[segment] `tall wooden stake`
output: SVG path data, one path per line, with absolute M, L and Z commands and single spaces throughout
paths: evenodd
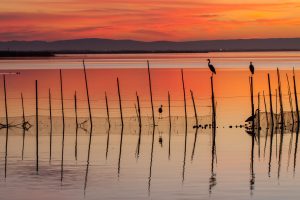
M 299 126 L 299 115 L 298 100 L 297 93 L 296 82 L 294 68 L 293 69 L 293 75 L 294 89 L 294 93 L 295 99 L 296 111 L 297 123 Z
M 196 125 L 197 127 L 195 128 L 198 128 L 198 119 L 196 107 L 194 97 L 192 90 L 190 90 L 191 95 L 194 109 L 195 117 Z
M 77 106 L 77 95 L 75 90 L 74 99 L 75 115 L 75 119 L 76 127 L 75 127 L 76 129 L 75 132 L 76 130 L 75 135 L 75 160 L 77 160 L 78 152 L 78 121 Z
M 86 92 L 88 104 L 89 115 L 90 123 L 90 139 L 91 141 L 92 131 L 93 125 L 92 116 L 90 102 L 89 92 L 88 87 L 88 83 L 86 71 L 86 68 L 84 60 L 83 61 L 84 72 L 85 80 Z
M 51 100 L 52 102 L 51 97 L 51 90 L 49 87 L 49 110 L 50 126 L 50 146 L 49 144 L 50 148 L 49 153 L 50 154 L 49 157 L 50 162 L 52 158 L 52 134 L 53 128 L 52 113 L 52 104 Z
M 254 115 L 255 117 L 254 107 L 253 90 L 253 78 L 251 75 L 250 80 L 250 84 L 251 100 L 251 112 L 253 117 L 252 118 L 252 135 L 251 156 L 251 164 L 250 162 L 251 170 L 251 175 L 255 174 L 254 173 L 254 150 L 255 134 L 255 120 Z
M 36 79 L 35 83 L 36 95 L 36 170 L 38 173 L 39 169 L 39 129 L 38 114 L 38 82 Z
M 155 126 L 155 122 L 154 107 L 153 103 L 152 90 L 152 85 L 151 81 L 150 66 L 149 62 L 147 59 L 148 73 L 149 84 L 150 94 L 151 104 L 152 112 L 153 126 Z
M 274 118 L 273 112 L 272 97 L 271 87 L 270 80 L 270 75 L 268 72 L 268 79 L 269 93 L 270 108 L 271 120 L 271 125 L 273 128 L 274 124 L 274 119 L 273 116 Z
M 107 117 L 109 128 L 111 127 L 110 117 L 109 110 L 108 101 L 106 91 L 105 93 L 105 97 L 106 107 L 107 113 Z
M 61 163 L 61 182 L 63 179 L 63 172 L 64 168 L 63 170 L 64 165 L 63 167 L 64 161 L 64 146 L 65 130 L 65 124 L 64 109 L 63 92 L 63 87 L 62 74 L 62 70 L 60 70 L 60 83 L 61 99 L 61 103 L 62 119 L 62 124 L 63 122 L 62 127 L 63 125 L 62 130 L 63 128 L 62 133 L 62 146 Z
M 169 118 L 169 146 L 168 157 L 170 160 L 170 156 L 171 152 L 170 154 L 171 148 L 171 129 L 172 125 L 171 118 L 171 110 L 170 106 L 171 108 L 170 99 L 170 94 L 168 90 L 168 104 Z
M 137 103 L 138 108 L 137 109 L 138 113 L 139 127 L 142 127 L 141 113 L 140 108 L 140 103 L 138 94 L 136 91 Z
M 120 112 L 121 122 L 122 128 L 124 125 L 123 119 L 122 104 L 120 91 L 119 80 L 117 77 L 117 84 L 118 90 L 119 104 Z
M 5 151 L 5 179 L 7 175 L 7 159 L 8 143 L 8 131 L 9 127 L 8 116 L 8 112 L 7 99 L 6 84 L 6 79 L 5 75 L 3 75 L 3 79 L 4 93 L 5 107 L 6 123 L 6 136 Z
M 286 74 L 287 81 L 288 85 L 288 91 L 289 99 L 290 107 L 291 111 L 292 123 L 294 123 L 294 115 L 293 106 L 292 97 L 290 85 L 288 75 Z
M 22 149 L 22 161 L 24 157 L 24 153 L 25 139 L 25 134 L 26 130 L 25 127 L 26 129 L 25 124 L 25 115 L 24 104 L 23 95 L 21 92 L 21 96 L 22 110 L 22 119 L 23 119 L 22 123 L 23 121 L 22 126 L 23 134 Z
M 283 106 L 282 93 L 281 86 L 280 75 L 278 67 L 277 69 L 278 85 L 279 94 L 280 106 L 281 121 L 281 125 L 284 129 L 285 122 L 284 124 L 284 115 Z
M 215 107 L 215 102 L 214 93 L 213 78 L 213 74 L 211 77 L 211 90 L 212 94 L 211 92 L 212 107 L 212 127 L 216 128 L 216 115 L 215 110 L 216 112 Z
M 264 104 L 266 117 L 267 127 L 268 129 L 269 125 L 269 122 L 267 108 L 265 95 L 263 90 L 263 92 Z
M 260 123 L 260 93 L 258 93 L 258 105 L 257 120 L 257 126 L 258 140 L 258 152 L 260 158 L 260 128 L 261 130 Z
M 184 100 L 184 104 L 185 118 L 185 125 L 187 128 L 187 113 L 186 100 L 186 96 L 185 87 L 184 80 L 183 69 L 181 69 L 182 83 L 183 90 Z

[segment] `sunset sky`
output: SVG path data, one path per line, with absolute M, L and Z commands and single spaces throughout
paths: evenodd
M 267 38 L 290 37 L 300 37 L 300 0 L 294 0 L 289 1 L 279 0 L 150 0 L 47 0 L 1 0 L 0 7 L 0 41 L 15 40 L 49 40 L 47 41 L 66 39 L 89 38 L 130 39 L 147 41 L 162 40 L 184 41 L 192 40 L 227 39 L 250 38 Z

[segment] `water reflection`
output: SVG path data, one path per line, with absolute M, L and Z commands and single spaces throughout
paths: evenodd
M 150 161 L 149 169 L 148 184 L 148 196 L 150 196 L 151 192 L 151 188 L 152 172 L 153 160 L 154 144 L 155 128 L 155 126 L 153 126 L 152 139 L 151 146 Z
M 0 183 L 3 186 L 18 188 L 26 187 L 26 183 L 31 187 L 39 185 L 49 193 L 49 188 L 57 189 L 55 185 L 59 185 L 59 179 L 63 182 L 59 188 L 62 193 L 74 192 L 79 196 L 77 191 L 94 197 L 101 194 L 105 198 L 122 198 L 126 195 L 141 199 L 148 195 L 155 199 L 162 197 L 181 198 L 177 195 L 191 195 L 190 198 L 211 196 L 220 200 L 225 195 L 219 189 L 232 194 L 231 185 L 237 191 L 250 191 L 254 198 L 261 195 L 259 190 L 254 190 L 255 186 L 262 190 L 269 187 L 275 190 L 279 188 L 269 183 L 272 179 L 265 178 L 266 173 L 271 178 L 273 167 L 278 167 L 277 178 L 282 188 L 286 188 L 285 180 L 294 181 L 295 185 L 288 191 L 296 191 L 299 181 L 296 175 L 293 180 L 282 168 L 291 165 L 295 175 L 297 170 L 297 155 L 299 128 L 298 122 L 287 124 L 298 113 L 287 111 L 270 115 L 271 111 L 267 112 L 265 103 L 265 114 L 259 106 L 256 115 L 258 119 L 250 138 L 243 130 L 244 125 L 234 125 L 229 129 L 219 123 L 218 142 L 216 140 L 217 125 L 211 99 L 198 97 L 200 112 L 198 126 L 193 127 L 195 120 L 192 101 L 187 99 L 186 111 L 187 115 L 183 117 L 182 89 L 174 93 L 174 100 L 170 100 L 170 92 L 167 99 L 161 100 L 154 91 L 154 107 L 156 111 L 162 101 L 168 102 L 168 112 L 164 112 L 162 119 L 156 121 L 158 126 L 152 126 L 151 109 L 149 100 L 143 94 L 140 101 L 136 92 L 131 92 L 124 86 L 124 96 L 136 94 L 137 98 L 132 100 L 128 98 L 108 99 L 106 94 L 106 106 L 98 107 L 102 103 L 95 99 L 91 99 L 91 107 L 93 111 L 93 119 L 89 118 L 90 113 L 87 113 L 87 100 L 82 98 L 82 90 L 78 89 L 77 93 L 66 90 L 65 96 L 72 96 L 72 98 L 52 99 L 49 89 L 49 98 L 41 98 L 40 105 L 47 103 L 47 107 L 40 108 L 39 122 L 40 138 L 40 156 L 39 160 L 41 167 L 38 175 L 32 173 L 35 166 L 35 154 L 34 150 L 35 128 L 26 129 L 24 123 L 33 124 L 36 116 L 24 113 L 19 117 L 9 118 L 10 125 L 21 124 L 23 126 L 1 126 L 0 133 L 2 150 L 4 155 L 0 161 L 7 183 Z M 231 116 L 226 107 L 221 107 L 223 99 L 217 97 L 220 109 L 218 120 L 222 121 L 226 111 L 229 118 L 237 124 L 241 123 L 241 116 Z M 275 161 L 275 136 L 279 138 L 276 147 L 277 158 Z M 61 111 L 66 111 L 65 122 L 61 116 Z M 22 108 L 27 101 L 35 102 L 25 97 Z M 49 118 L 51 111 L 56 112 L 55 116 Z M 284 126 L 279 114 L 285 117 Z M 249 152 L 250 154 L 250 179 L 249 176 Z M 62 102 L 66 102 L 65 107 L 60 107 Z M 123 116 L 120 121 L 120 113 L 123 109 Z M 259 95 L 254 101 L 260 102 Z M 248 95 L 246 102 L 249 108 L 249 100 Z M 285 151 L 288 155 L 286 163 Z M 6 118 L 0 118 L 1 123 Z M 268 157 L 262 160 L 262 155 Z M 1 192 L 8 192 L 0 188 Z M 96 153 L 91 152 L 92 147 Z M 22 153 L 22 161 L 19 160 Z M 257 180 L 261 181 L 259 185 Z

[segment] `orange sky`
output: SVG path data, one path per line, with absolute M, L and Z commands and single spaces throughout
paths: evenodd
M 172 40 L 176 41 L 210 39 L 255 38 L 296 37 L 300 37 L 300 0 L 294 0 L 287 1 L 281 0 L 153 0 L 149 1 L 143 0 L 1 0 L 0 13 L 0 41 L 13 40 L 53 40 L 83 38 L 100 38 L 123 39 L 130 39 L 150 41 L 157 40 Z

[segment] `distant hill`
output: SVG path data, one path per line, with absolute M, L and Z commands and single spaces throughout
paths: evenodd
M 148 42 L 129 40 L 117 40 L 103 39 L 89 38 L 91 39 L 86 39 L 64 40 L 48 42 L 44 41 L 12 41 L 0 42 L 0 51 L 39 51 L 62 52 L 139 52 L 186 52 L 221 51 L 265 51 L 270 50 L 274 51 L 287 50 L 300 50 L 300 38 L 286 38 L 264 39 L 247 39 L 225 40 L 212 40 L 192 41 L 180 42 L 162 41 Z

